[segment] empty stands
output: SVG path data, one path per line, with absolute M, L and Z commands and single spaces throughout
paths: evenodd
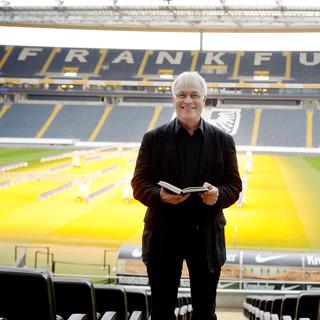
M 258 319 L 271 320 L 316 320 L 320 319 L 320 292 L 311 292 L 301 291 L 300 293 L 296 294 L 276 296 L 272 295 L 267 296 L 263 295 L 259 295 L 247 296 L 246 300 L 243 305 L 243 314 L 246 319 L 254 320 Z
M 76 72 L 76 79 L 87 78 L 100 84 L 104 81 L 116 81 L 161 80 L 160 75 L 166 72 L 174 75 L 193 68 L 198 71 L 210 82 L 237 83 L 241 80 L 253 80 L 255 76 L 261 74 L 266 75 L 274 82 L 282 81 L 284 83 L 319 83 L 320 77 L 317 71 L 318 63 L 318 52 L 257 52 L 249 51 L 245 52 L 223 51 L 218 52 L 206 51 L 198 51 L 196 55 L 193 51 L 171 50 L 149 50 L 82 48 L 61 48 L 9 46 L 1 46 L 0 47 L 0 57 L 6 56 L 6 60 L 1 69 L 2 77 L 42 79 L 46 77 L 55 79 L 60 78 L 69 70 Z
M 1 285 L 0 298 L 0 317 L 11 319 L 28 319 L 41 320 L 45 319 L 50 320 L 55 320 L 56 318 L 55 300 L 51 275 L 46 271 L 32 269 L 14 268 L 8 268 L 0 267 L 0 281 Z
M 257 145 L 268 146 L 306 147 L 306 115 L 305 111 L 301 110 L 263 110 L 261 118 L 259 134 L 257 142 Z
M 140 291 L 128 289 L 127 291 L 126 289 L 128 305 L 128 310 L 131 316 L 132 316 L 137 319 L 146 320 L 150 319 L 149 318 L 149 313 L 148 302 L 147 293 L 144 291 Z
M 97 320 L 96 312 L 95 299 L 93 287 L 91 281 L 87 280 L 80 279 L 76 279 L 54 278 L 53 284 L 54 286 L 54 292 L 56 300 L 56 307 L 57 313 L 65 319 L 67 319 L 73 314 L 85 314 L 88 320 Z
M 90 280 L 83 279 L 52 277 L 48 271 L 24 268 L 8 268 L 0 267 L 1 296 L 0 305 L 0 319 L 11 320 L 19 319 L 52 320 L 85 320 L 149 320 L 150 307 L 147 292 L 136 288 L 126 288 L 116 285 L 93 284 Z M 178 297 L 179 307 L 177 310 L 177 319 L 186 320 L 190 320 L 191 310 L 189 306 L 190 302 L 187 295 Z
M 127 320 L 128 316 L 127 298 L 126 291 L 122 286 L 115 285 L 111 286 L 95 284 L 94 288 L 96 300 L 96 307 L 98 313 L 103 314 L 108 311 L 116 312 L 118 320 Z
M 296 319 L 307 319 L 311 320 L 316 319 L 318 320 L 320 317 L 320 293 L 318 292 L 313 293 L 311 292 L 307 292 L 300 294 L 298 298 L 296 312 L 296 316 L 295 314 Z
M 16 137 L 31 138 L 35 138 L 37 134 L 45 123 L 52 112 L 55 105 L 45 104 L 38 105 L 36 104 L 22 104 L 18 103 L 12 105 L 10 109 L 6 112 L 0 120 L 0 137 Z
M 100 103 L 84 105 L 74 104 L 61 104 L 60 112 L 55 112 L 55 104 L 41 104 L 19 103 L 11 106 L 0 119 L 0 138 L 20 138 L 25 137 L 37 139 L 73 139 L 85 142 L 124 143 L 139 143 L 144 133 L 152 126 L 158 126 L 170 120 L 173 115 L 173 108 L 169 105 L 158 110 L 157 118 L 153 118 L 157 109 L 157 105 L 143 106 L 114 106 L 106 107 Z M 296 109 L 266 108 L 253 109 L 243 106 L 232 109 L 222 109 L 208 108 L 206 112 L 209 116 L 208 121 L 233 135 L 237 146 L 277 147 L 286 148 L 317 148 L 320 143 L 320 110 L 315 110 L 308 115 L 309 110 Z M 110 108 L 106 116 L 106 108 Z

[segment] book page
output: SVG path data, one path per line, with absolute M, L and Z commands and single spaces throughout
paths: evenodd
M 183 191 L 179 188 L 167 182 L 163 181 L 159 181 L 158 184 L 159 185 L 169 190 L 174 193 L 179 194 L 183 193 L 181 192 Z
M 201 186 L 195 187 L 189 187 L 182 189 L 179 188 L 167 182 L 163 181 L 159 181 L 158 184 L 159 185 L 169 190 L 174 193 L 179 194 L 185 194 L 197 192 L 203 192 L 208 191 L 208 188 L 206 187 Z

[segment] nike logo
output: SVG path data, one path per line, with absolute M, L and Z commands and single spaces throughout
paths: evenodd
M 223 284 L 219 283 L 218 286 L 219 289 L 222 289 L 230 287 L 236 284 L 235 282 L 230 282 L 232 283 L 225 283 Z
M 268 256 L 263 256 L 260 254 L 259 254 L 255 257 L 255 261 L 258 263 L 263 263 L 267 262 L 281 258 L 286 257 L 286 255 L 282 255 Z
M 282 285 L 281 288 L 281 290 L 293 290 L 300 287 L 300 285 L 296 285 L 288 286 Z

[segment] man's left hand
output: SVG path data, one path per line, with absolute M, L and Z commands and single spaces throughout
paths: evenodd
M 207 191 L 200 193 L 200 195 L 203 201 L 206 205 L 213 205 L 218 201 L 219 193 L 219 189 L 207 182 L 206 181 L 203 185 L 203 186 L 208 188 L 208 191 Z

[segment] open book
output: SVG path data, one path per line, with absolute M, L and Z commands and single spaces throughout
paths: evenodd
M 208 188 L 206 187 L 201 186 L 197 187 L 189 187 L 182 189 L 179 188 L 167 182 L 163 181 L 159 181 L 158 184 L 159 185 L 174 193 L 182 195 L 183 194 L 202 192 L 208 191 Z

